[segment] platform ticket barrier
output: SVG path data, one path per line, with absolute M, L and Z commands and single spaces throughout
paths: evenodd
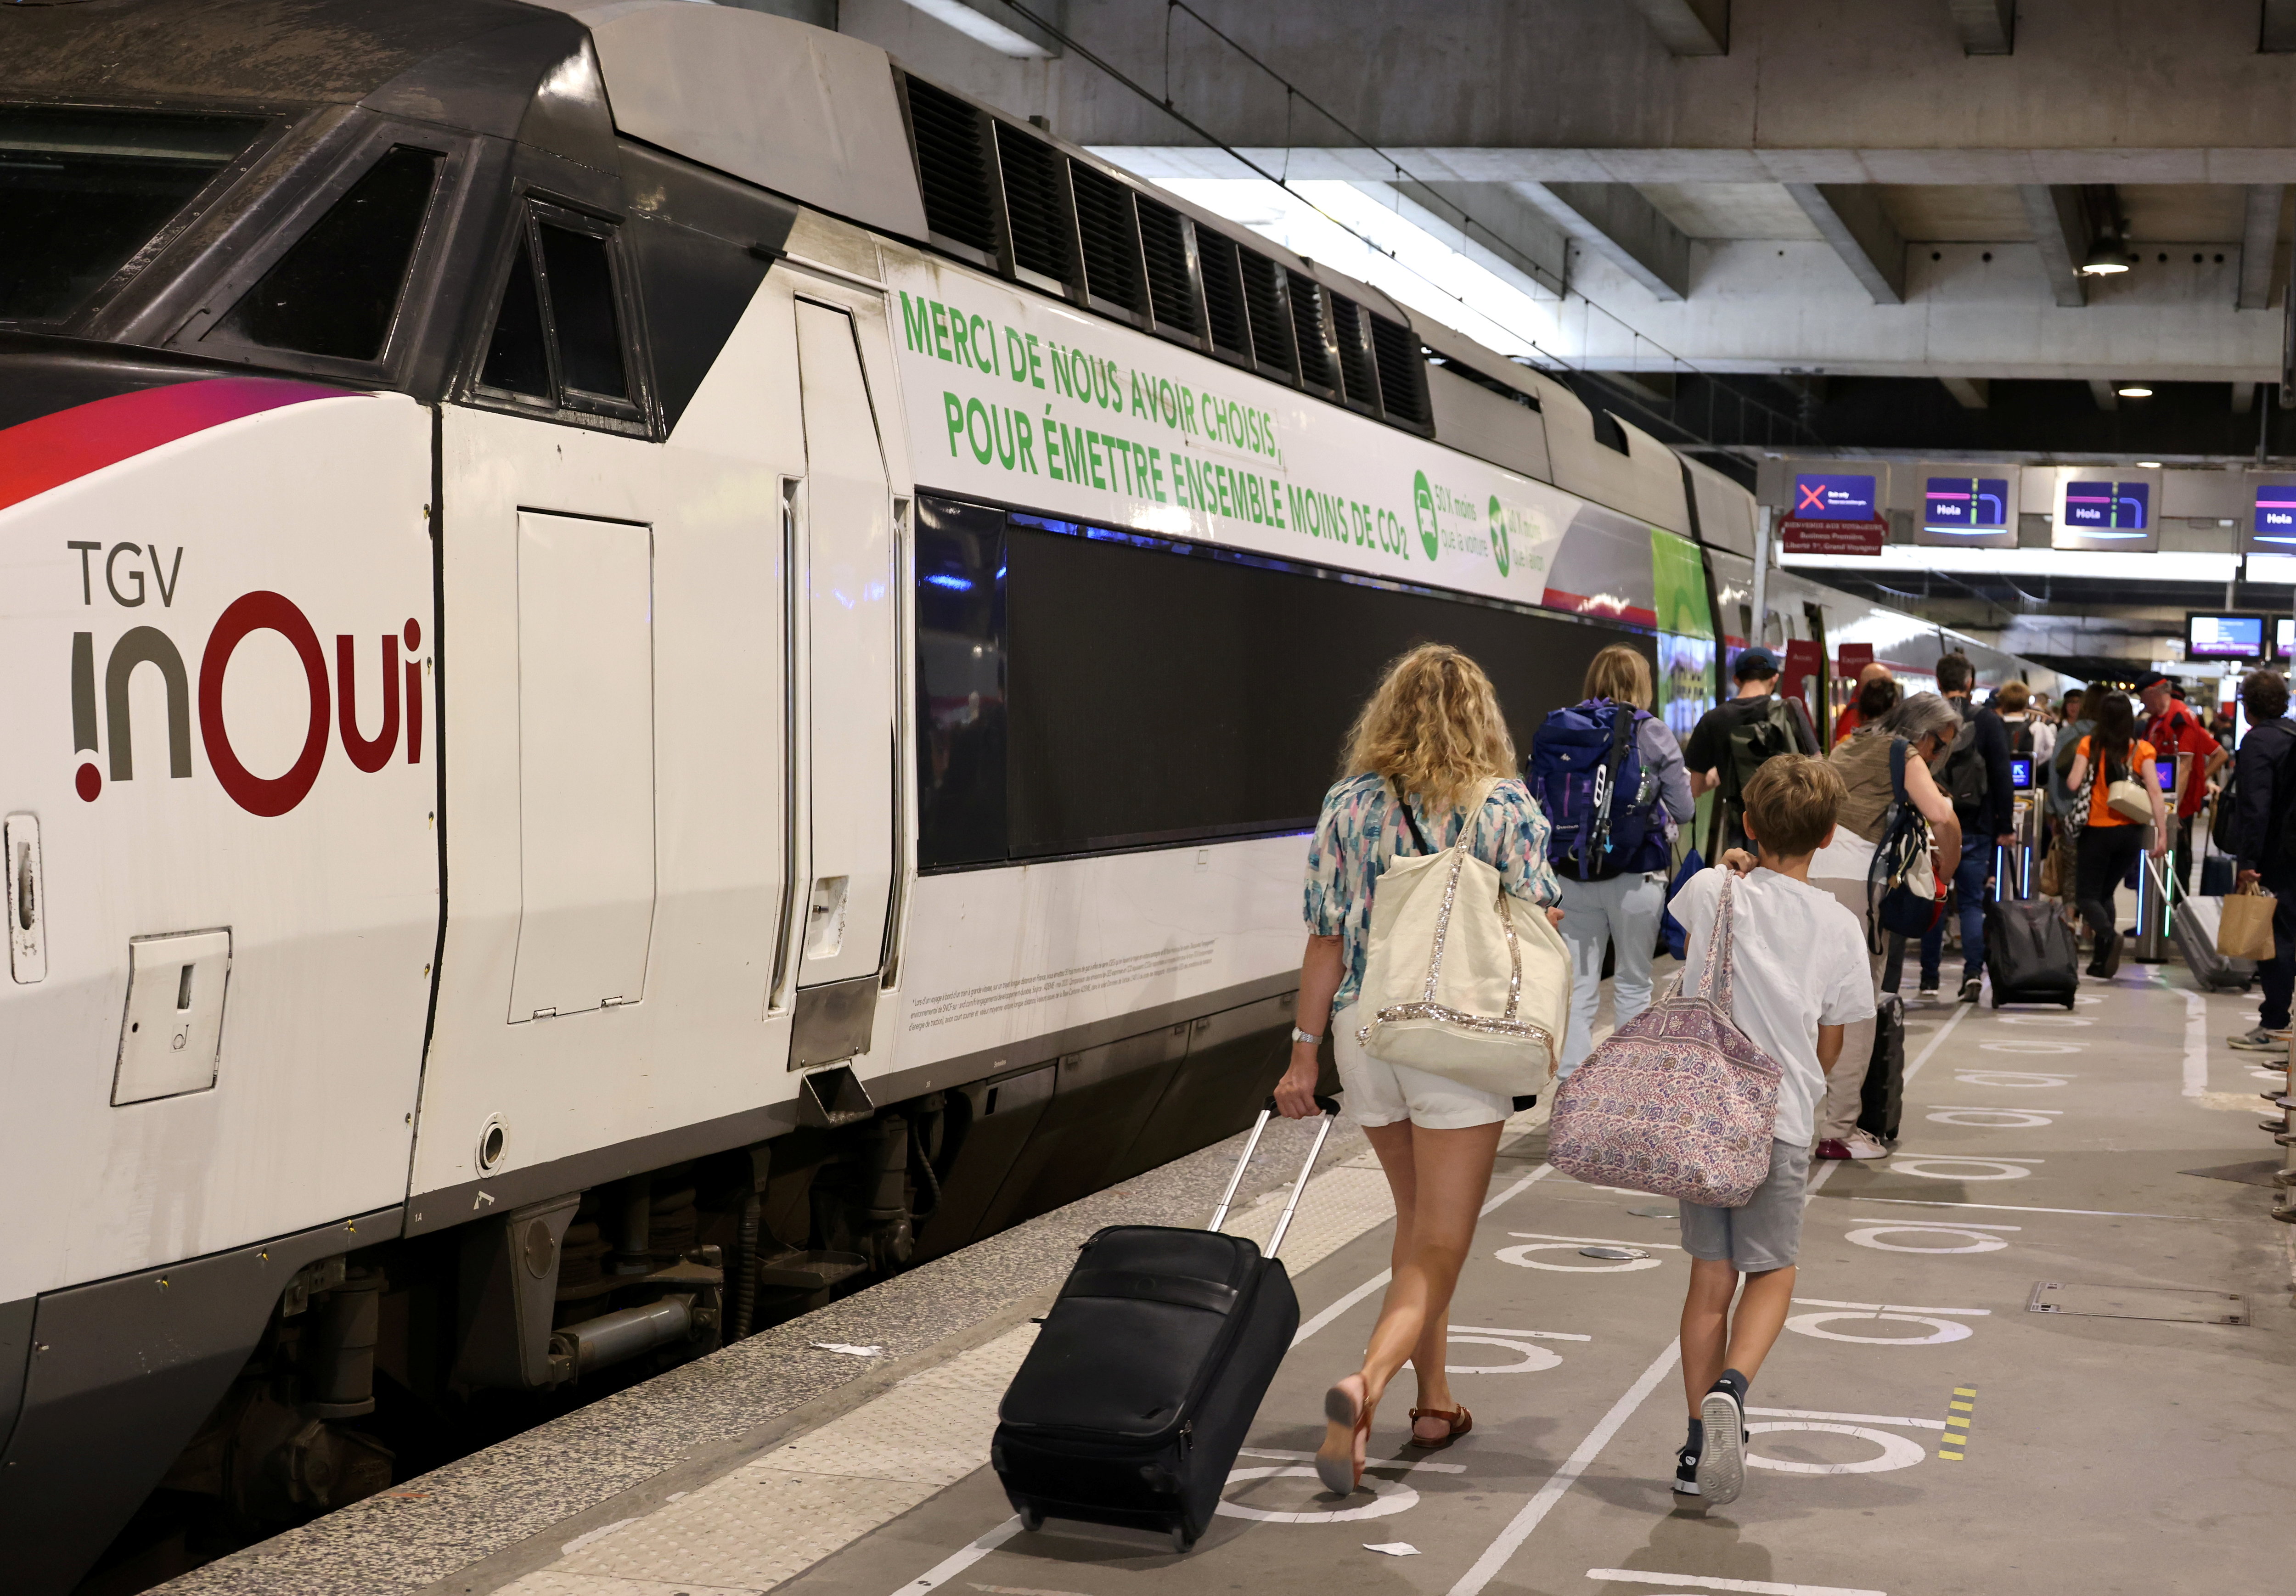
M 2144 846 L 2138 861 L 2136 927 L 2131 958 L 2136 963 L 2158 964 L 2167 962 L 2175 899 L 2180 891 L 2173 855 L 2153 857 L 2154 827 L 2144 827 Z M 2190 754 L 2177 754 L 2172 760 L 2161 759 L 2164 804 L 2173 828 L 2178 796 L 2190 774 Z
M 2016 840 L 2006 846 L 1997 843 L 1993 870 L 1994 896 L 2003 900 L 2029 900 L 2034 896 L 2040 834 L 2041 804 L 2038 758 L 2018 754 L 2010 760 L 2013 794 L 2012 834 Z

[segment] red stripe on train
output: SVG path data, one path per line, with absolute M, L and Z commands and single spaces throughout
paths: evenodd
M 274 378 L 232 377 L 193 381 L 106 397 L 0 430 L 0 511 L 185 436 L 247 416 L 309 400 L 348 396 L 354 391 Z

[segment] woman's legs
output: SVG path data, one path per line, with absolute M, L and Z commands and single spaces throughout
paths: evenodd
M 1374 1407 L 1406 1358 L 1415 1364 L 1420 1407 L 1456 1408 L 1446 1378 L 1447 1307 L 1488 1190 L 1502 1124 L 1494 1122 L 1462 1129 L 1439 1130 L 1406 1124 L 1366 1129 L 1398 1201 L 1398 1232 L 1392 1255 L 1392 1277 L 1360 1370 L 1337 1384 L 1365 1410 Z M 1331 1422 L 1321 1456 L 1335 1458 L 1352 1453 L 1353 1438 L 1336 1419 Z
M 1604 951 L 1611 933 L 1611 919 L 1601 892 L 1604 883 L 1583 883 L 1564 878 L 1559 881 L 1563 918 L 1559 929 L 1570 952 L 1573 970 L 1569 1019 L 1559 1072 L 1568 1075 L 1592 1051 L 1591 1028 L 1599 1001 Z
M 1621 876 L 1604 885 L 1611 888 L 1609 915 L 1612 944 L 1616 950 L 1613 986 L 1614 1022 L 1620 1028 L 1650 1007 L 1652 986 L 1651 970 L 1666 899 L 1666 880 L 1662 875 L 1639 873 Z
M 2114 888 L 2142 847 L 2142 829 L 2135 825 L 2106 826 L 2091 825 L 2081 831 L 2078 850 L 2077 897 L 2079 912 L 2095 934 L 2095 963 L 2102 966 L 2117 941 L 2114 909 Z

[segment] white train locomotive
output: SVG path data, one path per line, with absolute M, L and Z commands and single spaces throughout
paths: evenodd
M 1742 634 L 1751 500 L 1731 482 L 1426 320 L 817 29 L 709 5 L 454 0 L 123 1 L 0 14 L 0 665 L 9 970 L 0 997 L 0 1561 L 14 1591 L 67 1591 L 158 1493 L 250 1533 L 380 1489 L 481 1397 L 627 1378 L 1166 1160 L 1236 1128 L 1281 1068 L 1297 966 L 1299 855 L 1343 725 L 1382 660 L 1421 636 L 1459 642 L 1494 671 L 1521 739 L 1618 637 L 1660 650 L 1676 719 L 1710 703 L 1718 634 Z M 1939 645 L 1920 624 L 1809 587 L 1788 630 L 1818 648 L 1863 629 L 1917 669 Z

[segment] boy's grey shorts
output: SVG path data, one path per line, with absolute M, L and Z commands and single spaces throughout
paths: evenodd
M 1713 1207 L 1682 1200 L 1678 1207 L 1683 1248 L 1694 1258 L 1730 1263 L 1742 1273 L 1767 1272 L 1796 1263 L 1810 1158 L 1809 1148 L 1773 1139 L 1769 1176 L 1746 1204 L 1735 1208 Z

